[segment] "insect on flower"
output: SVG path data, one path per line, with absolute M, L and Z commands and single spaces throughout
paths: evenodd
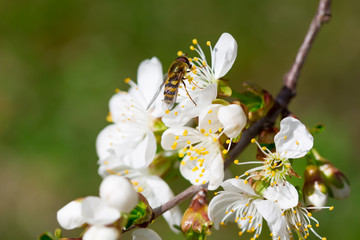
M 175 60 L 171 65 L 166 76 L 166 78 L 163 82 L 154 96 L 148 104 L 147 109 L 149 109 L 152 104 L 155 100 L 159 94 L 163 86 L 165 85 L 164 94 L 164 101 L 167 109 L 169 110 L 173 107 L 177 97 L 178 93 L 178 89 L 181 81 L 183 84 L 187 94 L 193 103 L 197 105 L 191 97 L 186 88 L 186 85 L 184 81 L 186 73 L 191 69 L 191 65 L 189 60 L 186 56 L 182 55 Z

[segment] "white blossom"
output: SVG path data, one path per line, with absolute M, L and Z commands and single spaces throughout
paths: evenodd
M 304 125 L 298 120 L 292 117 L 287 117 L 282 120 L 280 124 L 280 131 L 275 135 L 274 139 L 276 150 L 274 153 L 269 150 L 265 147 L 261 147 L 259 143 L 257 143 L 255 139 L 250 140 L 257 144 L 259 148 L 266 156 L 263 161 L 256 161 L 237 163 L 238 165 L 249 164 L 260 164 L 262 165 L 249 170 L 242 176 L 249 176 L 246 178 L 257 176 L 261 176 L 263 180 L 268 180 L 272 185 L 285 180 L 291 169 L 291 164 L 289 160 L 291 158 L 300 158 L 306 155 L 309 150 L 313 147 L 313 138 Z
M 224 173 L 223 154 L 227 153 L 227 149 L 221 150 L 221 145 L 219 142 L 219 138 L 224 132 L 223 130 L 228 128 L 220 120 L 230 115 L 228 110 L 221 111 L 224 109 L 232 108 L 233 105 L 225 106 L 218 104 L 212 104 L 206 108 L 200 113 L 199 120 L 199 125 L 197 129 L 187 127 L 169 128 L 163 133 L 161 143 L 162 147 L 166 150 L 172 150 L 181 149 L 179 156 L 183 158 L 181 162 L 180 169 L 181 175 L 195 185 L 209 183 L 208 188 L 212 190 L 216 189 L 220 184 L 224 177 Z M 233 119 L 235 126 L 230 126 L 232 130 L 231 133 L 240 133 L 244 126 L 241 124 L 237 124 L 237 122 L 244 122 L 243 118 Z M 236 105 L 234 109 L 240 109 L 242 110 L 240 106 Z M 223 115 L 220 117 L 220 112 Z
M 115 228 L 114 227 L 110 227 L 99 225 L 93 225 L 95 226 L 91 226 L 85 233 L 83 237 L 83 240 L 118 240 L 120 236 L 120 235 L 119 231 Z
M 226 75 L 232 66 L 237 56 L 237 44 L 235 39 L 228 33 L 223 33 L 213 49 L 211 46 L 211 42 L 207 42 L 207 44 L 210 48 L 211 58 L 211 66 L 208 62 L 202 49 L 195 38 L 192 43 L 197 47 L 191 46 L 190 48 L 198 53 L 200 56 L 190 59 L 193 66 L 189 74 L 188 79 L 187 89 L 191 98 L 196 102 L 196 107 L 187 94 L 181 85 L 179 91 L 179 95 L 177 98 L 178 105 L 171 111 L 166 111 L 162 119 L 166 126 L 171 127 L 178 127 L 183 126 L 191 119 L 198 116 L 203 109 L 210 105 L 217 95 L 217 80 Z
M 132 232 L 132 240 L 161 240 L 161 237 L 154 231 L 151 229 L 148 228 L 144 229 L 138 229 Z

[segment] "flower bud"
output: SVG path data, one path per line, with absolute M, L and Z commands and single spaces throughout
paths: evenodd
M 100 225 L 93 225 L 95 226 L 91 226 L 85 233 L 83 237 L 83 240 L 117 240 L 120 238 L 120 234 L 118 230 L 116 228 L 112 227 L 108 227 Z
M 319 168 L 315 165 L 308 165 L 305 170 L 305 180 L 303 188 L 304 199 L 305 199 L 306 204 L 315 206 L 316 207 L 320 207 L 325 206 L 328 198 L 328 191 L 325 183 L 321 176 L 321 173 Z
M 72 201 L 59 210 L 58 209 L 57 215 L 57 219 L 61 227 L 67 230 L 73 229 L 81 226 L 85 224 L 85 220 L 82 215 L 82 205 L 81 200 L 76 200 Z
M 103 180 L 100 186 L 100 197 L 105 200 L 108 206 L 118 209 L 121 213 L 128 213 L 137 205 L 138 201 L 138 196 L 132 185 L 126 178 L 119 176 L 114 175 L 110 175 Z
M 181 229 L 187 239 L 205 239 L 207 235 L 211 233 L 209 229 L 211 228 L 212 224 L 208 216 L 208 201 L 206 195 L 206 191 L 203 189 L 198 192 L 193 198 L 189 207 L 184 214 L 181 223 Z
M 230 138 L 236 138 L 241 132 L 245 126 L 247 122 L 247 118 L 242 107 L 236 104 L 231 104 L 227 106 L 220 107 L 218 113 L 218 118 L 220 122 L 224 127 L 223 132 Z
M 320 169 L 324 176 L 327 184 L 330 189 L 330 193 L 333 198 L 338 199 L 344 199 L 348 197 L 350 193 L 350 185 L 349 181 L 345 175 L 337 168 L 332 164 L 332 163 L 328 162 L 321 165 Z

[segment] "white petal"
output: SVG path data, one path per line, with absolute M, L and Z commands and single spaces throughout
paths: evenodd
M 199 129 L 203 129 L 206 131 L 204 132 L 209 132 L 209 128 L 210 129 L 215 133 L 222 125 L 219 120 L 218 117 L 218 112 L 222 105 L 218 104 L 212 104 L 207 107 L 203 109 L 199 116 Z
M 214 76 L 215 79 L 218 79 L 224 76 L 229 71 L 233 64 L 236 58 L 237 54 L 237 43 L 235 39 L 228 33 L 223 33 L 214 47 L 212 54 L 212 69 L 213 67 L 215 73 Z
M 115 175 L 112 175 L 105 178 L 102 182 L 100 186 L 100 197 L 106 202 L 108 206 L 118 209 L 121 213 L 128 213 L 137 205 L 138 201 L 138 196 L 129 180 L 123 177 Z
M 109 227 L 98 225 L 99 226 L 94 225 L 96 226 L 91 226 L 85 233 L 83 237 L 83 240 L 115 240 L 119 239 L 120 235 L 119 231 L 115 228 L 113 227 Z
M 84 198 L 83 202 L 82 203 L 82 212 L 83 216 L 87 223 L 91 224 L 92 225 L 105 225 L 110 224 L 114 222 L 120 218 L 120 213 L 117 209 L 113 208 L 110 207 L 106 205 L 105 201 L 98 197 L 89 196 L 89 197 Z
M 108 158 L 111 154 L 112 150 L 115 152 L 121 164 L 134 168 L 141 168 L 149 165 L 155 156 L 156 150 L 156 141 L 155 137 L 153 133 L 150 129 L 143 128 L 137 125 L 130 125 L 126 126 L 117 124 L 112 124 L 103 129 L 98 136 L 96 142 L 96 147 L 99 158 L 102 159 Z
M 220 122 L 224 128 L 223 130 L 226 135 L 230 138 L 234 138 L 238 136 L 241 132 L 245 126 L 247 121 L 247 118 L 241 106 L 240 106 L 236 104 L 232 104 L 230 105 L 221 107 L 218 112 L 218 118 Z
M 150 176 L 143 177 L 146 184 L 142 193 L 148 200 L 151 207 L 154 208 L 166 203 L 174 197 L 174 195 L 172 191 L 168 185 L 164 180 L 157 176 Z M 175 233 L 180 232 L 173 226 L 176 225 L 180 226 L 182 215 L 180 208 L 176 206 L 163 214 L 163 216 L 171 228 Z
M 250 196 L 257 196 L 257 195 L 254 190 L 250 185 L 251 184 L 245 184 L 244 180 L 243 179 L 239 179 L 234 178 L 224 181 L 221 185 L 225 191 L 233 192 L 242 193 L 246 194 Z
M 82 209 L 82 203 L 79 201 L 72 201 L 66 205 L 57 212 L 57 219 L 61 227 L 67 230 L 73 229 L 79 227 L 85 223 L 85 221 L 83 217 L 82 216 L 81 207 Z
M 277 203 L 281 209 L 287 209 L 292 208 L 298 205 L 299 198 L 298 193 L 296 189 L 293 185 L 286 181 L 285 182 L 276 184 L 272 188 L 271 186 L 266 189 L 263 194 L 264 197 Z
M 280 132 L 276 134 L 274 139 L 277 153 L 278 152 L 283 156 L 287 158 L 299 158 L 305 156 L 309 150 L 313 147 L 313 136 L 309 133 L 304 124 L 303 124 L 298 120 L 292 117 L 287 117 L 282 120 L 280 124 Z
M 180 164 L 180 171 L 183 177 L 188 180 L 194 185 L 198 185 L 203 184 L 209 182 L 208 189 L 213 190 L 217 189 L 223 180 L 224 176 L 224 165 L 222 156 L 218 146 L 215 143 L 206 148 L 210 153 L 206 155 L 199 155 L 196 160 L 190 160 L 190 156 L 185 156 L 182 161 L 186 164 Z M 203 167 L 199 167 L 198 159 L 204 158 Z M 201 143 L 195 147 L 202 148 Z
M 192 145 L 193 144 L 200 142 L 203 138 L 203 136 L 196 130 L 192 128 L 188 127 L 181 127 L 177 128 L 170 128 L 168 129 L 162 134 L 161 145 L 165 150 L 170 150 L 179 149 L 183 148 L 188 145 L 187 141 L 190 141 Z M 178 139 L 174 138 L 178 135 Z M 177 142 L 176 146 L 173 142 Z
M 203 89 L 197 90 L 195 94 L 189 93 L 197 105 L 195 106 L 193 102 L 187 97 L 180 100 L 177 106 L 167 114 L 163 114 L 162 120 L 167 127 L 179 127 L 184 125 L 189 122 L 193 118 L 198 117 L 202 110 L 211 104 L 214 99 L 216 98 L 217 94 L 217 84 L 213 83 Z
M 313 205 L 316 207 L 322 207 L 326 205 L 328 197 L 328 196 L 327 192 L 325 195 L 321 190 L 322 186 L 320 186 L 318 182 L 315 182 L 314 188 L 315 188 L 313 193 L 310 195 L 305 194 L 305 202 L 309 205 Z
M 209 206 L 208 211 L 208 215 L 211 221 L 213 221 L 215 229 L 219 229 L 219 226 L 226 214 L 227 209 L 236 204 L 242 204 L 240 203 L 246 204 L 246 198 L 244 202 L 244 197 L 243 195 L 239 193 L 229 192 L 221 192 L 211 200 Z M 232 215 L 234 216 L 230 216 L 227 220 L 230 221 L 234 221 L 235 219 L 235 214 Z M 227 213 L 230 214 L 232 213 Z
M 137 77 L 137 83 L 139 88 L 145 97 L 147 103 L 151 100 L 153 96 L 156 92 L 161 84 L 163 80 L 163 75 L 162 66 L 158 58 L 154 57 L 150 59 L 147 59 L 141 62 L 138 68 Z
M 259 213 L 264 217 L 268 224 L 270 229 L 274 236 L 274 237 L 281 236 L 286 232 L 287 227 L 286 220 L 284 216 L 282 216 L 282 210 L 273 202 L 269 200 L 256 200 L 252 203 L 254 203 Z
M 161 240 L 161 237 L 154 231 L 148 228 L 144 229 L 138 229 L 132 232 L 132 240 Z

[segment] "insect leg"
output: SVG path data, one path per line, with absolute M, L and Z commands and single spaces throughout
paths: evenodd
M 197 105 L 193 99 L 191 97 L 187 90 L 186 85 L 183 79 L 181 80 L 184 86 L 184 88 L 188 96 L 195 105 L 196 107 Z

